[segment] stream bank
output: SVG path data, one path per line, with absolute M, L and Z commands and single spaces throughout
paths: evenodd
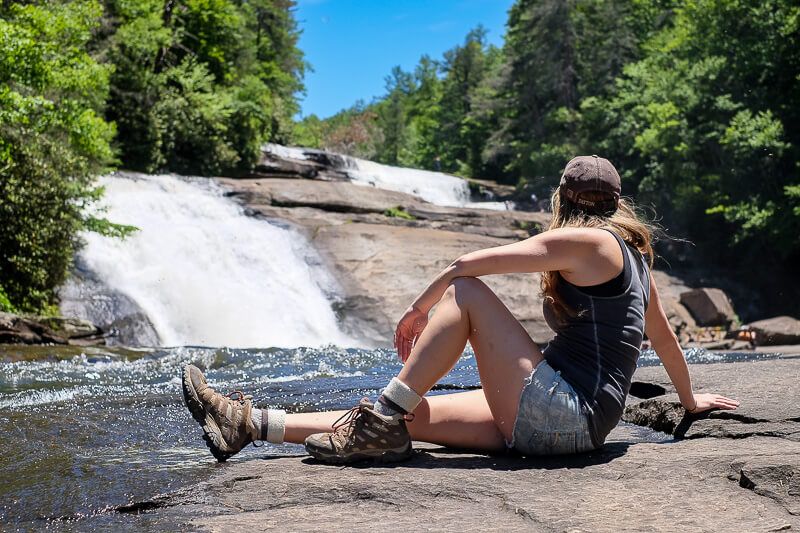
M 335 523 L 337 528 L 355 531 L 397 530 L 473 531 L 495 529 L 518 531 L 779 531 L 800 528 L 800 397 L 794 376 L 800 374 L 800 357 L 691 366 L 698 392 L 712 391 L 740 398 L 742 407 L 734 412 L 714 412 L 693 418 L 676 405 L 663 367 L 640 367 L 634 377 L 638 391 L 664 392 L 648 399 L 630 397 L 625 419 L 668 430 L 661 422 L 669 412 L 676 422 L 671 431 L 682 439 L 653 435 L 643 443 L 638 425 L 620 424 L 601 450 L 572 457 L 527 458 L 495 456 L 417 444 L 413 459 L 396 465 L 338 467 L 319 464 L 303 455 L 236 458 L 218 467 L 207 453 L 209 478 L 203 483 L 117 508 L 121 520 L 163 520 L 183 524 L 190 530 L 227 531 L 234 527 L 274 530 L 315 530 Z

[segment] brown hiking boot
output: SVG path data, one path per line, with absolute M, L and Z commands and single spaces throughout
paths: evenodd
M 223 462 L 250 443 L 260 439 L 260 431 L 251 420 L 252 402 L 251 396 L 246 396 L 240 391 L 235 391 L 224 397 L 208 385 L 200 369 L 192 365 L 187 365 L 183 371 L 182 389 L 185 402 L 194 419 L 202 426 L 204 433 L 203 437 L 211 452 L 219 462 Z
M 305 448 L 311 456 L 321 461 L 332 463 L 347 463 L 370 459 L 382 462 L 392 462 L 408 459 L 412 453 L 411 438 L 406 426 L 404 417 L 389 417 L 381 415 L 373 409 L 373 404 L 365 398 L 333 425 L 333 432 L 310 435 L 305 441 Z

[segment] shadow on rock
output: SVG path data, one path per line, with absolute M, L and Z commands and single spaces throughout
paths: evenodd
M 615 442 L 604 445 L 602 449 L 580 454 L 527 457 L 514 453 L 499 455 L 482 455 L 483 452 L 442 447 L 416 449 L 412 457 L 405 462 L 383 464 L 367 461 L 351 464 L 351 468 L 372 468 L 465 469 L 483 469 L 499 471 L 511 471 L 537 469 L 547 470 L 560 469 L 578 469 L 595 465 L 604 464 L 624 455 L 631 444 L 627 442 Z M 306 464 L 340 468 L 343 466 L 329 464 L 307 457 L 301 461 Z

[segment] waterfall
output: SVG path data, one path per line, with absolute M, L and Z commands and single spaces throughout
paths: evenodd
M 470 193 L 466 180 L 450 175 L 438 172 L 399 167 L 395 167 L 353 157 L 344 157 L 348 167 L 348 174 L 355 183 L 374 186 L 380 188 L 415 195 L 433 204 L 445 206 L 464 206 L 470 203 Z
M 135 304 L 153 327 L 162 346 L 191 345 L 242 347 L 290 347 L 335 344 L 352 347 L 356 343 L 341 332 L 331 304 L 336 297 L 336 283 L 322 266 L 317 255 L 302 235 L 281 225 L 247 216 L 239 205 L 224 196 L 222 190 L 211 180 L 167 175 L 155 176 L 125 173 L 101 178 L 99 184 L 105 188 L 103 215 L 114 222 L 136 226 L 140 230 L 122 240 L 89 233 L 83 235 L 86 245 L 79 253 L 78 264 L 94 278 Z M 89 297 L 82 309 L 76 309 L 76 300 L 70 303 L 72 313 L 92 320 L 92 303 Z
M 338 156 L 331 161 L 337 165 L 336 170 L 343 171 L 353 183 L 414 195 L 428 202 L 442 206 L 479 208 L 497 210 L 505 210 L 511 207 L 504 202 L 472 202 L 467 180 L 446 173 L 386 165 L 342 154 L 334 154 Z M 307 162 L 309 153 L 320 153 L 319 150 L 285 146 L 268 143 L 262 149 L 278 158 Z

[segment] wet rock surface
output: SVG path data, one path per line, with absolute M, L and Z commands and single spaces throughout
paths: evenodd
M 0 344 L 40 345 L 45 344 L 87 346 L 105 345 L 105 339 L 103 330 L 87 320 L 71 317 L 55 317 L 23 316 L 0 312 Z
M 714 391 L 740 398 L 743 406 L 730 417 L 719 412 L 692 420 L 681 439 L 671 440 L 652 434 L 643 440 L 638 427 L 620 423 L 601 450 L 573 457 L 525 458 L 508 455 L 493 456 L 418 444 L 413 459 L 397 465 L 336 467 L 319 464 L 304 456 L 268 457 L 213 466 L 209 455 L 209 479 L 199 485 L 120 508 L 121 513 L 147 512 L 154 519 L 182 523 L 190 530 L 221 531 L 237 527 L 276 530 L 321 530 L 335 525 L 336 530 L 368 531 L 407 528 L 443 531 L 527 530 L 534 531 L 779 531 L 800 528 L 800 441 L 795 430 L 800 425 L 798 393 L 794 378 L 800 371 L 800 358 L 691 366 L 696 390 Z M 657 402 L 670 407 L 673 399 L 663 367 L 639 368 L 635 378 L 638 391 L 667 392 L 646 401 L 631 397 L 629 410 L 638 407 L 642 423 L 651 425 L 661 411 L 645 407 Z M 679 420 L 681 408 L 673 408 Z M 747 425 L 755 431 L 739 431 Z
M 72 277 L 59 289 L 60 309 L 61 313 L 95 324 L 104 332 L 103 338 L 105 344 L 115 346 L 159 346 L 158 335 L 153 324 L 141 308 L 133 299 L 106 284 L 94 274 L 78 259 L 77 266 Z

